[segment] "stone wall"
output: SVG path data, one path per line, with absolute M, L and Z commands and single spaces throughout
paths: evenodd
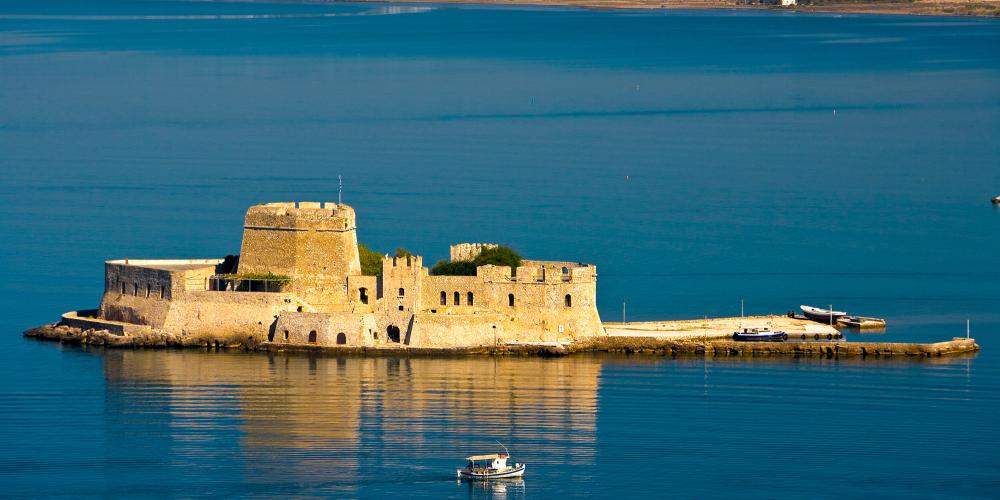
M 318 309 L 349 310 L 347 276 L 361 274 L 356 235 L 355 214 L 351 207 L 334 203 L 301 202 L 297 203 L 275 203 L 250 207 L 246 214 L 238 273 L 254 273 L 291 276 L 291 290 Z
M 478 257 L 481 252 L 486 249 L 496 248 L 500 245 L 492 243 L 460 243 L 450 246 L 450 259 L 452 262 L 459 261 L 470 261 Z
M 235 338 L 244 339 L 250 337 L 263 341 L 269 337 L 279 316 L 284 313 L 296 311 L 294 296 L 286 293 L 208 291 L 187 293 L 182 300 L 173 300 L 162 329 L 185 336 L 230 339 Z
M 332 313 L 313 313 L 285 312 L 280 315 L 270 341 L 279 344 L 283 343 L 296 344 L 362 346 L 373 345 L 376 329 L 374 314 Z

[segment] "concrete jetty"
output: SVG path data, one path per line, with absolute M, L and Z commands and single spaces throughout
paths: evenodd
M 843 357 L 878 358 L 884 357 L 923 358 L 954 355 L 979 351 L 980 347 L 972 338 L 954 338 L 948 341 L 928 343 L 846 342 L 740 342 L 710 338 L 707 342 L 689 339 L 675 340 L 652 337 L 632 337 L 618 336 L 582 340 L 571 345 L 567 352 L 610 352 L 614 353 L 720 357 L 737 356 L 764 357 Z
M 814 340 L 830 339 L 840 337 L 840 332 L 836 328 L 809 320 L 784 316 L 772 315 L 768 316 L 755 316 L 643 322 L 603 322 L 608 337 L 644 337 L 674 340 L 731 338 L 733 333 L 744 328 L 756 328 L 767 327 L 774 331 L 784 331 L 793 339 L 805 337 Z

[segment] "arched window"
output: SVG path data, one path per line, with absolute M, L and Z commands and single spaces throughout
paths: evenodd
M 347 343 L 346 335 L 344 332 L 340 332 L 339 334 L 338 332 L 336 339 L 336 343 L 340 345 L 343 345 Z
M 512 294 L 508 294 L 508 305 L 511 307 L 513 307 L 515 303 L 515 299 L 514 294 L 510 293 Z
M 440 294 L 440 305 L 446 305 L 447 299 L 447 294 L 445 291 L 441 291 Z
M 359 288 L 359 299 L 362 304 L 368 304 L 368 298 L 367 289 L 365 288 Z
M 317 331 L 313 330 L 309 332 L 308 338 L 308 342 L 311 343 L 316 343 L 317 341 Z
M 564 267 L 566 266 L 562 267 L 562 274 L 566 275 L 569 274 L 569 270 L 568 267 Z
M 566 294 L 564 298 L 564 303 L 565 307 L 572 307 L 572 298 L 570 294 Z
M 472 306 L 474 305 L 474 296 L 473 292 L 469 291 L 467 294 L 467 305 Z
M 401 288 L 398 289 L 398 296 L 400 297 L 404 297 L 405 295 L 405 289 L 401 287 Z
M 460 292 L 456 291 L 453 293 L 454 301 L 454 305 L 460 305 Z

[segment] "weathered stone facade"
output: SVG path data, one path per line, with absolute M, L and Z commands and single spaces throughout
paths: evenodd
M 224 260 L 116 260 L 107 262 L 105 290 L 98 313 L 89 322 L 106 321 L 127 336 L 131 324 L 187 339 L 212 341 L 249 340 L 279 344 L 363 347 L 468 347 L 498 345 L 514 342 L 565 342 L 604 333 L 596 307 L 596 269 L 593 265 L 569 262 L 525 261 L 513 274 L 509 267 L 480 266 L 475 276 L 431 276 L 420 256 L 384 258 L 381 276 L 362 276 L 359 260 L 354 209 L 343 204 L 304 202 L 256 205 L 246 211 L 242 248 L 235 274 L 225 268 Z M 452 259 L 469 260 L 493 244 L 461 244 L 450 247 Z

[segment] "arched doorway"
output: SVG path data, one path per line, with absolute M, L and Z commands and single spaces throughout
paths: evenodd
M 565 307 L 572 307 L 572 298 L 570 294 L 566 294 L 564 299 L 564 303 Z
M 311 343 L 316 343 L 317 341 L 317 331 L 313 330 L 309 332 L 308 337 L 308 342 Z
M 347 340 L 345 332 L 341 332 L 337 334 L 336 340 L 336 344 L 341 345 L 347 344 Z
M 400 340 L 400 328 L 394 325 L 390 325 L 387 329 L 387 334 L 389 341 L 398 343 Z

